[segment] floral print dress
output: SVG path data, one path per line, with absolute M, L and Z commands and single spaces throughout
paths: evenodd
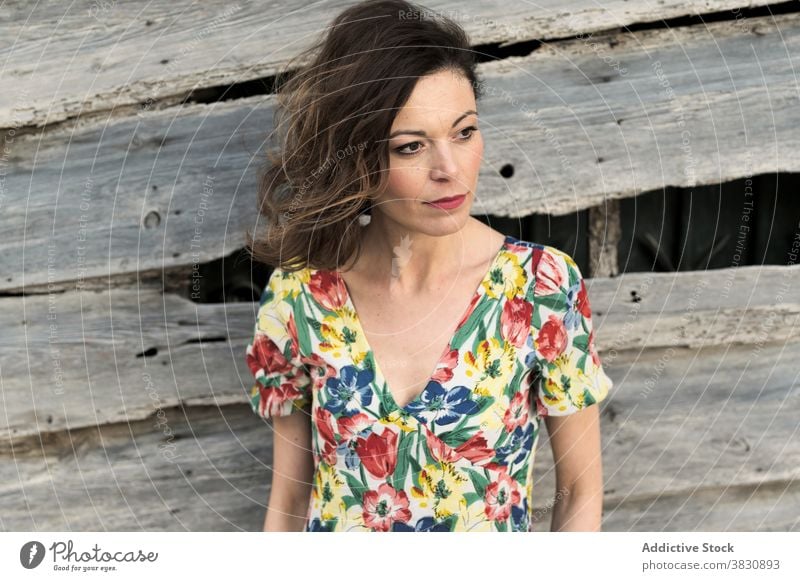
M 305 531 L 482 531 L 523 532 L 532 530 L 533 468 L 541 417 L 572 414 L 605 398 L 613 383 L 604 371 L 595 348 L 590 305 L 584 281 L 574 259 L 556 248 L 506 236 L 421 394 L 404 406 L 396 404 L 370 348 L 343 279 L 337 271 L 306 268 L 292 274 L 275 268 L 261 296 L 252 342 L 246 347 L 246 361 L 255 379 L 249 398 L 254 411 L 263 418 L 299 413 L 310 414 L 315 471 Z

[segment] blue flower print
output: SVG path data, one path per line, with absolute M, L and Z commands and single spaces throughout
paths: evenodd
M 309 532 L 333 532 L 331 525 L 327 523 L 323 523 L 320 518 L 316 517 L 309 522 L 306 531 Z
M 534 347 L 534 333 L 532 332 L 527 335 L 526 344 L 529 350 L 525 357 L 524 363 L 526 368 L 533 368 L 536 363 L 537 359 L 537 354 Z
M 430 381 L 418 399 L 414 400 L 405 408 L 420 421 L 427 424 L 433 422 L 438 425 L 447 425 L 462 419 L 464 415 L 474 414 L 478 409 L 478 404 L 470 399 L 471 391 L 463 385 L 447 390 L 438 382 Z
M 340 377 L 330 377 L 326 383 L 326 394 L 328 399 L 324 407 L 333 414 L 342 413 L 347 416 L 355 415 L 363 407 L 368 407 L 372 399 L 372 390 L 370 385 L 374 378 L 373 371 L 369 369 L 359 370 L 354 366 L 350 365 L 342 368 Z
M 436 523 L 433 517 L 428 516 L 419 519 L 413 528 L 407 524 L 399 521 L 392 522 L 392 532 L 449 532 L 450 528 L 446 522 L 442 522 Z
M 569 288 L 566 293 L 567 307 L 567 312 L 563 320 L 565 326 L 567 330 L 577 330 L 581 325 L 582 315 L 575 307 L 575 302 L 581 287 L 579 280 L 578 282 Z
M 523 497 L 522 507 L 515 505 L 511 507 L 511 517 L 512 531 L 517 532 L 527 532 L 529 529 L 529 514 L 527 498 Z
M 528 422 L 524 430 L 521 426 L 517 426 L 507 443 L 497 449 L 496 456 L 499 463 L 510 466 L 519 461 L 524 461 L 531 449 L 533 432 L 533 424 Z

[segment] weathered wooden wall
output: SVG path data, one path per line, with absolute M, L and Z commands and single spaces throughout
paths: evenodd
M 0 483 L 0 530 L 256 530 L 261 526 L 270 477 L 271 427 L 254 416 L 245 401 L 251 381 L 243 356 L 257 306 L 251 303 L 198 304 L 188 299 L 197 265 L 234 254 L 254 224 L 255 165 L 274 110 L 270 93 L 203 103 L 203 91 L 273 76 L 347 1 L 306 9 L 293 2 L 190 3 L 182 1 L 138 3 L 3 5 L 0 49 L 6 57 L 0 99 L 0 126 L 5 148 L 0 158 L 0 326 Z M 538 8 L 489 2 L 425 4 L 461 21 L 476 46 L 541 41 L 530 54 L 480 64 L 486 96 L 480 106 L 487 151 L 475 213 L 517 217 L 533 212 L 562 214 L 593 207 L 593 273 L 616 274 L 612 250 L 618 235 L 603 233 L 611 201 L 663 186 L 715 183 L 761 172 L 798 171 L 798 67 L 800 63 L 800 13 L 745 12 L 767 2 L 608 1 L 601 9 L 594 1 L 540 2 Z M 645 273 L 593 277 L 590 282 L 600 353 L 616 387 L 602 405 L 606 492 L 604 530 L 797 530 L 800 526 L 800 397 L 799 266 L 768 266 L 667 274 Z M 538 530 L 546 530 L 555 477 L 545 431 L 537 452 Z M 503 178 L 499 170 L 510 165 L 514 174 Z

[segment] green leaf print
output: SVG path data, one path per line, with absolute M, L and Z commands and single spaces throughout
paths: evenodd
M 324 340 L 321 333 L 321 329 L 322 323 L 318 320 L 314 318 L 310 317 L 306 317 L 306 323 L 313 331 L 319 342 L 321 342 Z
M 442 523 L 445 523 L 448 528 L 450 532 L 454 531 L 456 523 L 457 523 L 458 515 L 453 514 L 449 516 L 442 520 Z
M 462 345 L 475 331 L 479 324 L 481 324 L 487 312 L 492 306 L 493 301 L 485 295 L 482 295 L 469 318 L 459 330 L 455 334 L 450 344 L 451 348 L 460 350 Z
M 578 335 L 573 338 L 572 345 L 578 348 L 584 352 L 588 352 L 588 335 L 584 334 L 582 335 Z
M 420 465 L 414 456 L 409 456 L 408 458 L 412 471 L 412 483 L 416 486 L 421 488 L 419 478 L 422 471 L 422 469 Z
M 469 433 L 475 430 L 475 428 L 471 426 L 465 426 L 463 427 L 449 432 L 439 437 L 446 445 L 456 448 L 463 441 L 467 440 L 472 435 Z
M 409 453 L 408 449 L 412 442 L 410 435 L 401 430 L 398 447 L 397 463 L 393 474 L 391 478 L 391 483 L 395 490 L 403 490 L 407 472 L 409 467 L 408 459 Z
M 554 311 L 556 313 L 563 311 L 563 307 L 566 303 L 565 292 L 560 291 L 551 295 L 537 297 L 536 301 L 540 307 L 543 306 L 550 310 Z
M 489 483 L 488 478 L 479 472 L 473 469 L 465 467 L 464 470 L 468 474 L 479 497 L 483 498 L 485 494 L 485 490 Z
M 345 505 L 345 509 L 348 509 L 353 506 L 361 505 L 361 501 L 360 499 L 350 495 L 342 495 L 342 499 Z
M 292 361 L 292 343 L 291 339 L 290 339 L 285 342 L 283 350 L 283 354 L 284 358 L 288 361 Z
M 592 395 L 592 393 L 589 389 L 585 389 L 584 392 L 584 407 L 587 406 L 597 403 L 597 402 L 596 398 Z
M 584 353 L 579 359 L 577 363 L 577 365 L 581 370 L 585 369 L 586 360 L 588 356 L 588 354 Z
M 535 450 L 538 443 L 538 439 L 536 435 L 534 435 L 532 447 L 533 452 L 528 456 L 518 466 L 514 471 L 509 473 L 510 477 L 518 483 L 523 495 L 525 494 L 528 471 L 531 466 L 531 464 L 534 460 Z
M 363 482 L 358 480 L 358 479 L 347 471 L 340 472 L 343 474 L 353 495 L 358 499 L 362 498 L 363 494 L 367 489 L 366 481 Z M 362 467 L 362 478 L 363 476 L 363 465 Z
M 468 507 L 474 503 L 483 500 L 481 496 L 474 492 L 467 492 L 463 495 L 466 501 Z
M 535 279 L 531 283 L 527 285 L 527 289 L 525 297 L 526 302 L 534 303 L 535 301 L 534 297 L 535 285 Z
M 301 354 L 306 354 L 311 352 L 311 343 L 307 325 L 302 324 L 302 321 L 306 320 L 305 311 L 302 302 L 298 300 L 295 304 L 295 315 L 294 317 L 295 321 L 300 323 L 296 324 L 297 333 L 299 345 L 299 350 Z
M 542 324 L 541 319 L 541 315 L 540 311 L 538 307 L 538 298 L 536 302 L 537 303 L 534 307 L 533 312 L 531 324 L 536 330 L 540 329 Z

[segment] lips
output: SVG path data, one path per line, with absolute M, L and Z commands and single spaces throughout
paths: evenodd
M 437 199 L 426 203 L 436 204 L 450 202 L 461 198 L 467 194 L 461 194 L 459 195 L 458 195 L 447 197 Z

